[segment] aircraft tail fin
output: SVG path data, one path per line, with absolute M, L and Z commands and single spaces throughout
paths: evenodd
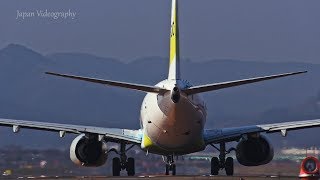
M 146 85 L 136 84 L 124 82 L 107 80 L 102 79 L 98 79 L 86 77 L 71 75 L 65 74 L 61 74 L 50 72 L 46 72 L 46 74 L 62 77 L 68 78 L 85 81 L 95 83 L 119 87 L 136 90 L 139 91 L 156 93 L 163 94 L 169 90 L 164 89 L 159 87 L 154 86 L 150 86 Z
M 169 68 L 168 79 L 180 79 L 180 67 L 179 44 L 179 32 L 178 13 L 178 0 L 172 0 L 171 22 L 170 39 L 170 49 L 169 64 Z

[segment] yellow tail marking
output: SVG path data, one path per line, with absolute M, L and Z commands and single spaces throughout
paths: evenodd
M 176 57 L 176 53 L 177 39 L 177 34 L 176 21 L 177 23 L 176 17 L 177 19 L 176 12 L 176 7 L 171 7 L 174 8 L 172 12 L 173 14 L 172 13 L 173 19 L 172 17 L 170 39 L 170 66 L 173 63 Z M 176 4 L 173 5 L 176 6 Z

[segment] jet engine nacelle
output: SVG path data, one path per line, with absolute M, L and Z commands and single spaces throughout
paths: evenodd
M 301 179 L 308 180 L 314 180 L 319 179 L 320 175 L 319 168 L 320 164 L 319 160 L 315 157 L 311 156 L 307 156 L 302 162 L 300 168 L 299 178 Z
M 273 159 L 274 153 L 272 145 L 269 142 L 265 136 L 258 134 L 253 136 L 249 136 L 246 138 L 241 139 L 241 140 L 238 144 L 236 150 L 236 156 L 238 161 L 241 165 L 248 166 L 254 166 L 263 165 L 268 163 Z
M 78 136 L 72 141 L 70 148 L 70 158 L 75 164 L 90 167 L 96 167 L 101 166 L 106 162 L 107 158 L 107 146 L 105 142 L 103 141 L 99 141 L 97 135 L 91 135 L 88 137 L 84 134 L 82 134 Z

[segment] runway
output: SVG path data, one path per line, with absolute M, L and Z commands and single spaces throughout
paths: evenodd
M 69 180 L 78 179 L 99 180 L 123 180 L 142 179 L 163 180 L 204 180 L 208 179 L 223 180 L 249 180 L 278 179 L 289 180 L 299 178 L 296 176 L 275 176 L 271 175 L 251 176 L 245 176 L 240 175 L 232 176 L 212 176 L 208 175 L 198 176 L 168 176 L 152 175 L 148 175 L 146 176 L 138 176 L 128 177 L 122 176 L 124 177 L 103 176 L 64 176 L 58 177 L 60 176 L 48 177 L 43 176 L 37 177 L 30 176 L 22 177 L 16 177 L 4 178 L 7 179 L 41 179 L 48 180 L 67 179 L 65 180 L 71 179 Z

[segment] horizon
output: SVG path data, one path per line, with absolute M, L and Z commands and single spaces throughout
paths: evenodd
M 16 47 L 20 47 L 25 48 L 44 57 L 49 57 L 55 55 L 87 55 L 93 57 L 105 59 L 111 59 L 124 64 L 130 64 L 140 60 L 149 59 L 149 58 L 154 60 L 154 58 L 163 59 L 167 60 L 169 59 L 168 55 L 167 57 L 163 56 L 146 56 L 138 57 L 132 60 L 128 61 L 127 62 L 120 58 L 119 58 L 104 56 L 95 55 L 94 53 L 86 52 L 85 53 L 81 52 L 71 52 L 73 51 L 68 52 L 64 51 L 60 52 L 54 52 L 46 54 L 41 53 L 37 50 L 22 44 L 10 43 L 5 46 L 1 48 L 0 47 L 0 51 L 1 51 L 8 48 Z M 290 61 L 284 61 L 278 62 L 270 61 L 270 62 L 250 60 L 240 59 L 227 59 L 229 58 L 223 59 L 209 59 L 197 61 L 193 59 L 189 58 L 181 58 L 183 64 L 185 62 L 200 63 L 204 63 L 216 61 L 231 61 L 249 63 L 256 63 L 277 64 L 285 64 L 289 63 L 296 64 L 304 64 L 320 65 L 320 61 L 319 63 L 308 62 Z

